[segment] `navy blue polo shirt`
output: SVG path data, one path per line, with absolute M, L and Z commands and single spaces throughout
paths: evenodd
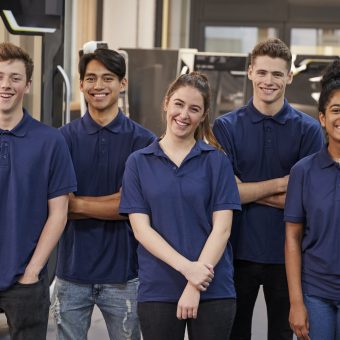
M 15 128 L 9 131 L 0 130 L 0 205 L 1 209 L 0 242 L 0 291 L 8 288 L 13 285 L 24 272 L 33 254 L 48 216 L 48 200 L 76 190 L 76 181 L 72 163 L 66 143 L 58 130 L 43 124 L 34 119 L 24 110 L 24 117 Z
M 313 118 L 295 109 L 285 100 L 282 109 L 272 117 L 260 113 L 254 106 L 251 99 L 246 106 L 217 118 L 213 127 L 213 131 L 217 139 L 231 159 L 236 176 L 243 182 L 255 182 L 268 180 L 288 175 L 292 166 L 300 159 L 312 153 L 319 151 L 323 144 L 324 136 L 319 123 Z M 283 217 L 283 210 L 255 203 L 242 204 L 242 213 L 235 218 L 231 240 L 236 258 L 261 263 L 284 264 L 284 237 L 285 233 Z
M 118 192 L 121 188 L 124 169 L 126 160 L 131 153 L 150 144 L 156 138 L 153 134 L 127 117 L 120 110 L 114 120 L 104 127 L 98 124 L 93 120 L 88 112 L 82 117 L 61 128 L 61 131 L 65 138 L 70 150 L 77 178 L 78 188 L 76 195 L 85 196 L 105 196 Z M 136 243 L 128 221 L 114 221 L 94 219 L 83 219 L 81 220 L 69 220 L 65 231 L 60 241 L 57 268 L 57 276 L 69 281 L 87 284 L 105 284 L 124 283 L 137 276 Z
M 152 227 L 175 249 L 188 259 L 193 261 L 197 260 L 212 229 L 212 215 L 214 211 L 240 209 L 240 200 L 231 165 L 226 155 L 201 141 L 198 141 L 183 161 L 179 168 L 164 154 L 157 141 L 150 146 L 131 155 L 127 162 L 123 183 L 120 210 L 122 214 L 141 213 L 149 215 Z M 181 295 L 187 282 L 184 276 L 162 261 L 153 256 L 140 244 L 138 248 L 139 272 L 140 284 L 139 288 L 138 301 L 160 301 L 177 302 Z M 229 242 L 225 251 L 215 269 L 215 277 L 208 290 L 201 294 L 201 300 L 235 297 L 233 281 L 232 251 Z
M 303 159 L 292 168 L 289 182 L 284 215 L 285 221 L 295 223 L 304 223 L 304 229 L 302 243 L 302 287 L 304 293 L 324 298 L 339 300 L 340 294 L 340 180 L 340 165 L 333 161 L 329 154 L 326 145 L 321 151 Z

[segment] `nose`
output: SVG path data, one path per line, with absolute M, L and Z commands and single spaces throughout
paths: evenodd
M 98 88 L 103 88 L 103 80 L 99 77 L 98 77 L 95 83 L 95 86 L 93 87 Z
M 9 77 L 5 76 L 3 76 L 0 81 L 0 84 L 1 88 L 10 88 L 11 86 L 11 81 Z
M 180 116 L 183 118 L 187 118 L 189 116 L 188 112 L 188 108 L 187 107 L 183 107 L 180 112 Z
M 264 81 L 266 84 L 272 84 L 272 74 L 268 72 L 265 76 Z

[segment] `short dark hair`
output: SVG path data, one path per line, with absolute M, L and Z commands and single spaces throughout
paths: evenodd
M 17 60 L 19 60 L 23 62 L 25 66 L 26 76 L 26 81 L 28 82 L 31 80 L 33 72 L 34 66 L 32 59 L 26 51 L 20 47 L 8 42 L 4 42 L 0 44 L 0 61 Z
M 102 48 L 97 48 L 93 53 L 89 53 L 83 54 L 80 58 L 78 68 L 80 76 L 80 80 L 84 79 L 86 68 L 89 62 L 93 60 L 96 60 L 103 64 L 107 69 L 113 73 L 118 76 L 119 80 L 121 80 L 125 77 L 126 71 L 126 65 L 124 57 L 116 51 L 110 49 Z
M 254 65 L 255 59 L 259 56 L 268 56 L 272 58 L 280 58 L 286 61 L 289 71 L 291 68 L 292 60 L 292 56 L 291 52 L 286 44 L 281 40 L 277 38 L 272 38 L 261 42 L 256 45 L 251 53 L 251 64 Z
M 321 80 L 321 90 L 318 105 L 319 112 L 325 114 L 326 108 L 333 95 L 334 91 L 340 90 L 340 60 L 336 58 L 333 62 L 328 65 L 324 71 L 323 76 Z

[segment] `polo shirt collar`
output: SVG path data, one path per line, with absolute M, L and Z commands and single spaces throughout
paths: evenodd
M 94 134 L 101 130 L 101 129 L 105 129 L 110 131 L 113 133 L 117 133 L 121 132 L 121 128 L 123 121 L 125 117 L 122 111 L 119 109 L 117 114 L 115 118 L 107 125 L 106 126 L 102 126 L 95 122 L 87 110 L 85 114 L 82 119 L 86 130 L 88 134 Z
M 326 168 L 335 164 L 335 162 L 331 157 L 328 151 L 328 143 L 326 146 L 325 144 L 318 154 L 317 158 L 318 157 L 321 168 Z
M 159 156 L 163 157 L 166 156 L 159 144 L 160 139 L 156 139 L 158 140 L 153 141 L 150 145 L 145 148 L 141 150 L 141 153 L 146 154 L 154 154 L 155 156 Z M 194 146 L 190 152 L 191 156 L 190 158 L 202 153 L 202 152 L 207 151 L 211 151 L 215 150 L 215 148 L 208 144 L 207 144 L 201 140 L 197 140 Z
M 289 117 L 290 113 L 288 101 L 284 98 L 284 103 L 282 107 L 279 112 L 277 112 L 274 116 L 270 116 L 262 114 L 261 112 L 256 109 L 253 103 L 253 98 L 251 98 L 248 103 L 247 106 L 247 110 L 253 123 L 258 123 L 266 119 L 271 119 L 282 125 L 285 124 Z
M 28 131 L 30 123 L 32 119 L 32 118 L 28 112 L 27 110 L 23 109 L 23 117 L 19 123 L 11 130 L 10 129 L 9 133 L 17 137 L 24 137 Z M 0 131 L 4 131 L 2 130 L 0 129 Z

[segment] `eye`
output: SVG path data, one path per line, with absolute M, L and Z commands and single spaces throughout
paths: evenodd
M 258 73 L 257 74 L 260 76 L 265 76 L 266 75 L 266 71 L 260 70 L 256 72 Z
M 86 76 L 85 79 L 85 81 L 89 82 L 92 83 L 90 82 L 95 82 L 95 77 L 93 76 Z
M 279 78 L 283 77 L 283 74 L 280 72 L 274 72 L 273 75 L 275 78 Z
M 110 82 L 114 81 L 114 77 L 110 76 L 106 76 L 104 77 L 103 78 L 104 82 Z
M 12 79 L 12 81 L 17 82 L 21 81 L 23 79 L 21 77 L 17 76 L 13 76 Z

